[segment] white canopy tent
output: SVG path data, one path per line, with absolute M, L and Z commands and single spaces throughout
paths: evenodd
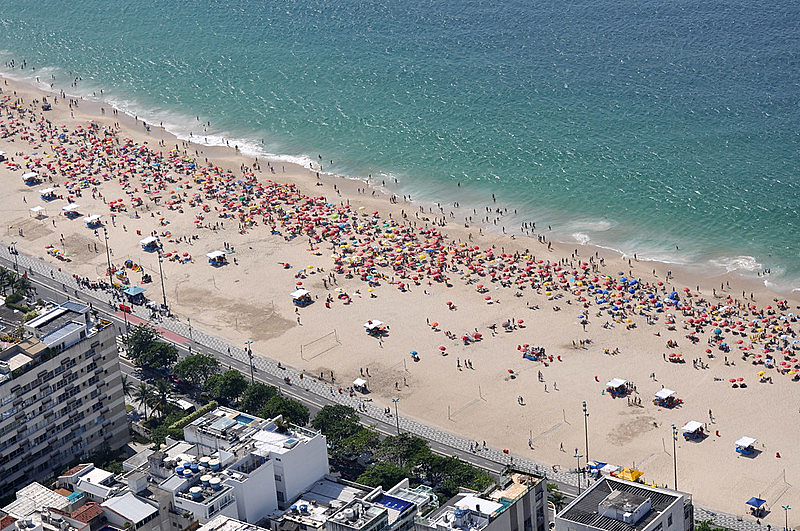
M 381 321 L 377 320 L 372 320 L 365 323 L 364 322 L 364 327 L 368 330 L 373 330 L 377 328 L 379 328 L 385 324 Z
M 226 253 L 222 251 L 216 250 L 218 251 L 213 251 L 206 254 L 207 257 L 212 260 L 218 260 L 226 255 Z
M 45 209 L 41 206 L 36 206 L 31 208 L 30 207 L 30 211 L 34 216 L 35 217 L 39 218 L 38 217 L 42 216 Z
M 22 175 L 23 180 L 33 179 L 38 178 L 39 174 L 36 172 L 29 172 Z
M 144 247 L 153 246 L 157 244 L 158 243 L 158 239 L 156 237 L 150 236 L 140 240 L 140 244 Z
M 660 399 L 665 400 L 675 394 L 675 391 L 672 390 L 667 388 L 662 388 L 662 389 L 655 393 L 655 397 Z
M 692 420 L 686 423 L 682 428 L 682 433 L 693 433 L 702 428 L 703 428 L 703 424 L 697 421 Z
M 309 295 L 310 291 L 303 289 L 298 289 L 290 294 L 293 300 L 294 299 L 298 299 L 307 295 Z
M 735 446 L 737 447 L 746 448 L 751 446 L 757 442 L 758 441 L 754 438 L 746 436 L 744 436 L 735 442 Z
M 95 214 L 83 218 L 83 220 L 87 225 L 91 225 L 99 222 L 101 215 L 97 214 Z
M 626 385 L 627 381 L 623 379 L 618 378 L 614 378 L 608 382 L 607 383 L 607 387 L 614 388 L 618 388 L 623 386 Z
M 77 212 L 77 211 L 80 206 L 80 205 L 75 203 L 71 203 L 61 208 L 63 211 L 68 212 Z
M 55 190 L 54 188 L 44 188 L 39 191 L 40 195 L 44 197 L 50 196 L 50 195 L 54 194 Z

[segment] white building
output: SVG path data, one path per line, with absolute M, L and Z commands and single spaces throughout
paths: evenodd
M 662 488 L 653 487 L 608 476 L 604 476 L 557 514 L 555 519 L 556 531 L 692 531 L 694 527 L 693 506 L 690 494 Z
M 240 459 L 245 459 L 243 453 L 251 452 L 255 457 L 250 462 L 273 469 L 270 485 L 265 484 L 259 489 L 262 497 L 271 496 L 271 491 L 275 493 L 274 502 L 270 501 L 271 511 L 265 503 L 260 511 L 263 517 L 279 507 L 283 508 L 329 472 L 326 438 L 317 432 L 295 426 L 283 428 L 278 425 L 281 419 L 264 420 L 224 407 L 220 407 L 193 421 L 183 429 L 186 441 L 197 444 L 202 454 L 209 456 L 216 452 L 224 456 L 226 451 L 237 454 Z M 245 472 L 252 467 L 245 462 L 229 471 L 230 480 L 225 483 L 231 485 L 240 480 L 234 475 L 251 476 L 254 472 Z M 258 520 L 247 517 L 246 521 L 253 523 Z M 241 488 L 242 496 L 248 496 Z
M 215 517 L 211 520 L 197 529 L 197 531 L 264 531 L 263 528 L 232 518 L 220 515 Z
M 24 328 L 33 336 L 0 352 L 0 488 L 0 498 L 9 496 L 18 488 L 32 481 L 49 477 L 75 460 L 106 447 L 116 449 L 125 444 L 129 437 L 116 344 L 116 330 L 110 323 L 92 320 L 89 306 L 74 302 L 67 302 L 24 324 Z
M 546 482 L 543 478 L 516 471 L 509 471 L 501 480 L 500 484 L 491 487 L 481 494 L 466 490 L 458 494 L 444 505 L 425 518 L 418 519 L 416 523 L 416 531 L 444 531 L 448 530 L 471 531 L 545 531 L 548 527 L 546 505 Z

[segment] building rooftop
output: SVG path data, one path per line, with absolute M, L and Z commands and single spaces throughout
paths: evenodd
M 74 511 L 71 515 L 72 518 L 83 523 L 87 523 L 103 514 L 101 507 L 97 504 L 93 502 L 88 502 L 88 503 Z
M 263 528 L 222 515 L 218 515 L 200 527 L 199 527 L 197 531 L 263 531 Z
M 102 503 L 101 506 L 113 511 L 125 519 L 134 523 L 134 524 L 142 521 L 159 510 L 157 508 L 143 501 L 132 493 L 128 492 L 123 495 L 109 499 Z
M 643 529 L 667 509 L 689 494 L 648 486 L 611 477 L 604 476 L 589 489 L 577 498 L 558 514 L 557 518 L 608 531 L 637 531 Z M 642 513 L 627 521 L 615 518 L 610 515 L 627 513 L 633 515 L 637 510 Z
M 353 500 L 363 498 L 369 491 L 324 478 L 315 482 L 308 491 L 302 494 L 282 516 L 284 518 L 312 528 L 321 528 L 330 517 Z
M 8 515 L 7 515 L 0 517 L 0 530 L 5 529 L 11 526 L 18 520 L 12 516 Z
M 16 500 L 3 508 L 3 511 L 17 518 L 23 518 L 43 509 L 52 508 L 60 510 L 64 510 L 68 507 L 70 503 L 67 497 L 58 494 L 38 483 L 34 482 L 17 491 L 16 496 Z
M 357 530 L 362 529 L 368 526 L 378 519 L 383 518 L 388 522 L 388 511 L 385 507 L 360 500 L 353 500 L 342 510 L 330 517 L 329 520 L 341 525 Z

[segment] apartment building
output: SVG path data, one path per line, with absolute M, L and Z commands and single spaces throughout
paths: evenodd
M 67 302 L 24 324 L 28 337 L 0 352 L 0 478 L 0 498 L 11 495 L 17 489 L 33 481 L 51 477 L 75 460 L 107 447 L 116 449 L 128 442 L 129 436 L 116 343 L 116 329 L 109 323 L 93 319 L 88 306 L 75 302 Z

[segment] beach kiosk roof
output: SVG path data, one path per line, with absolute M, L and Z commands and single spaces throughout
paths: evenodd
M 644 473 L 636 469 L 630 468 L 625 468 L 618 473 L 616 477 L 622 479 L 629 481 L 637 481 Z
M 54 193 L 55 191 L 55 189 L 51 187 L 52 188 L 45 188 L 40 190 L 39 192 L 41 196 L 48 196 Z
M 655 393 L 655 397 L 661 399 L 665 400 L 676 393 L 672 390 L 667 388 L 662 388 L 662 389 Z
M 140 244 L 144 247 L 151 247 L 157 245 L 158 241 L 157 237 L 150 236 L 140 240 Z
M 76 203 L 71 203 L 61 208 L 63 211 L 68 212 L 76 212 L 78 209 L 80 205 Z
M 29 210 L 35 214 L 37 214 L 45 210 L 44 207 L 38 205 L 29 209 Z
M 697 421 L 692 420 L 686 423 L 682 428 L 682 433 L 692 433 L 703 427 L 703 424 Z
M 366 386 L 367 382 L 367 381 L 361 378 L 358 378 L 353 381 L 353 386 L 356 387 L 362 387 Z
M 133 297 L 142 294 L 147 290 L 139 286 L 128 286 L 124 291 L 127 295 Z
M 290 294 L 293 299 L 298 299 L 309 294 L 310 293 L 308 290 L 304 289 L 298 289 Z
M 746 504 L 756 508 L 758 509 L 759 508 L 766 503 L 766 500 L 756 497 L 751 497 L 746 503 Z
M 216 250 L 218 251 L 213 251 L 206 254 L 207 257 L 212 260 L 217 260 L 225 256 L 226 253 L 222 251 Z
M 626 380 L 618 378 L 614 378 L 608 382 L 607 383 L 607 387 L 613 388 L 617 388 L 625 385 L 627 382 Z
M 84 222 L 88 224 L 93 224 L 99 222 L 101 215 L 97 214 L 95 214 L 83 218 Z
M 735 447 L 745 448 L 750 447 L 758 441 L 756 439 L 748 436 L 744 436 L 735 442 Z
M 33 179 L 38 178 L 39 174 L 36 172 L 29 172 L 22 175 L 23 180 Z
M 376 328 L 378 328 L 384 325 L 385 324 L 381 321 L 377 320 L 372 320 L 365 323 L 364 322 L 364 327 L 368 330 L 372 330 Z

